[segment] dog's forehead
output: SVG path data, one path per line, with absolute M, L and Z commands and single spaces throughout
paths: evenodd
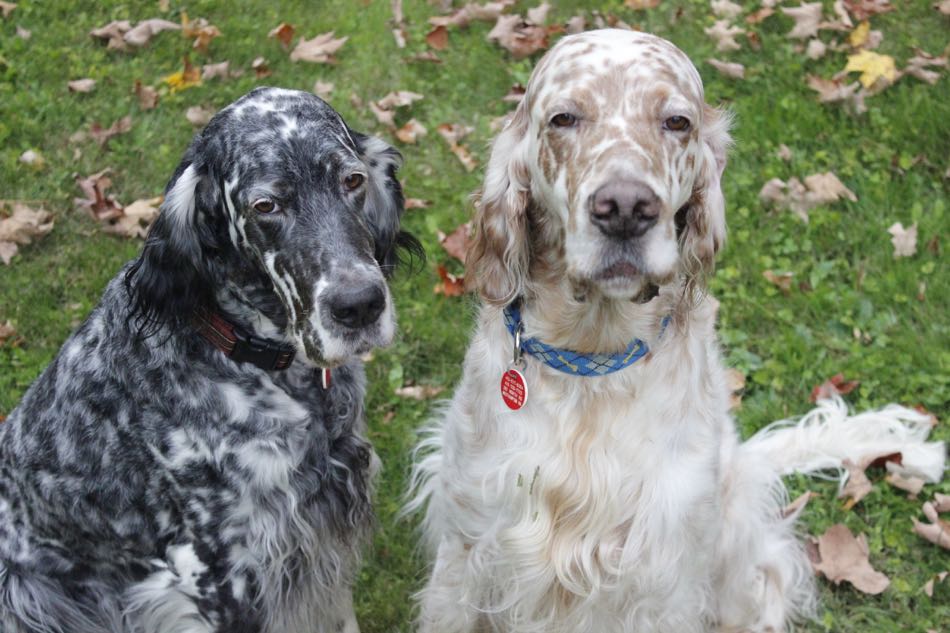
M 576 89 L 583 89 L 600 77 L 619 72 L 630 85 L 643 85 L 660 82 L 673 86 L 685 97 L 698 102 L 703 102 L 703 87 L 699 73 L 686 55 L 672 43 L 659 37 L 641 32 L 618 29 L 603 29 L 568 36 L 560 40 L 540 61 L 529 81 L 526 98 L 535 104 L 547 101 L 553 94 L 564 94 Z

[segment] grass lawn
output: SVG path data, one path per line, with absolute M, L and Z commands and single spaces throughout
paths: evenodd
M 399 50 L 390 31 L 391 7 L 386 0 L 332 0 L 243 3 L 169 0 L 166 11 L 155 1 L 22 0 L 0 26 L 0 199 L 41 201 L 55 215 L 55 229 L 0 268 L 0 324 L 11 320 L 19 336 L 0 345 L 0 415 L 8 413 L 70 332 L 96 303 L 103 286 L 142 244 L 106 234 L 71 201 L 80 194 L 73 177 L 112 167 L 115 194 L 123 204 L 159 194 L 195 130 L 184 116 L 189 106 L 220 108 L 258 84 L 311 90 L 318 79 L 335 85 L 329 101 L 354 128 L 379 134 L 399 147 L 407 159 L 401 173 L 408 196 L 432 201 L 430 208 L 407 211 L 405 224 L 424 242 L 430 259 L 421 272 L 394 281 L 401 326 L 400 338 L 370 361 L 369 426 L 384 467 L 377 494 L 379 528 L 355 591 L 364 633 L 410 631 L 411 600 L 425 575 L 411 521 L 396 521 L 416 429 L 429 414 L 433 403 L 398 398 L 393 389 L 408 383 L 452 387 L 457 380 L 474 310 L 473 300 L 433 294 L 438 264 L 463 272 L 440 248 L 436 232 L 449 232 L 469 216 L 468 196 L 479 184 L 482 166 L 468 173 L 435 131 L 440 123 L 462 123 L 475 129 L 464 141 L 482 165 L 487 158 L 491 121 L 512 107 L 501 99 L 513 84 L 526 81 L 536 57 L 518 61 L 485 37 L 492 25 L 479 21 L 464 29 L 451 28 L 441 64 L 405 61 L 426 48 L 427 19 L 439 10 L 425 0 L 404 0 L 409 45 Z M 794 23 L 782 13 L 750 26 L 740 17 L 733 22 L 758 34 L 760 50 L 740 36 L 741 51 L 719 53 L 703 29 L 716 21 L 706 1 L 662 2 L 658 8 L 634 12 L 622 0 L 552 1 L 549 25 L 595 10 L 671 39 L 692 57 L 706 81 L 708 102 L 727 105 L 736 115 L 736 146 L 724 177 L 731 237 L 710 287 L 721 304 L 720 331 L 729 363 L 748 377 L 738 418 L 746 434 L 777 418 L 804 413 L 812 387 L 838 372 L 861 383 L 847 398 L 858 410 L 893 402 L 923 406 L 944 420 L 950 413 L 950 279 L 944 263 L 950 213 L 950 84 L 945 73 L 934 86 L 908 76 L 867 101 L 868 112 L 855 116 L 839 104 L 821 105 L 805 83 L 808 73 L 828 78 L 845 66 L 848 51 L 830 51 L 818 61 L 807 58 L 786 35 Z M 817 535 L 838 521 L 867 536 L 872 564 L 891 578 L 890 588 L 874 597 L 823 581 L 819 620 L 801 631 L 862 632 L 950 630 L 950 579 L 937 585 L 931 599 L 921 589 L 934 574 L 950 569 L 950 554 L 911 534 L 911 517 L 922 519 L 920 503 L 886 484 L 878 471 L 874 491 L 852 509 L 845 510 L 833 483 L 792 478 L 793 494 L 810 488 L 818 493 L 805 512 L 805 529 Z M 940 55 L 950 40 L 950 18 L 933 10 L 931 0 L 895 1 L 896 10 L 871 17 L 871 26 L 885 36 L 876 51 L 893 56 L 901 69 L 916 47 Z M 182 10 L 192 19 L 203 17 L 222 31 L 205 53 L 191 51 L 191 42 L 175 32 L 159 33 L 146 47 L 129 52 L 113 52 L 87 34 L 112 20 L 161 17 L 179 22 Z M 812 209 L 807 225 L 792 213 L 768 208 L 757 197 L 765 181 L 833 171 L 857 197 Z M 294 63 L 268 32 L 284 21 L 308 39 L 330 30 L 349 38 L 333 65 Z M 395 90 L 411 90 L 425 97 L 396 115 L 399 126 L 413 116 L 430 131 L 415 145 L 400 144 L 373 116 L 367 104 Z M 195 65 L 227 61 L 244 75 L 169 93 L 161 78 L 182 69 L 182 57 L 188 54 Z M 95 121 L 106 126 L 128 114 L 133 127 L 101 149 L 94 141 L 70 142 L 70 135 Z M 918 226 L 917 254 L 895 259 L 887 230 L 894 222 Z M 159 107 L 143 112 L 131 90 L 135 80 L 161 89 Z M 746 65 L 745 80 L 726 79 L 703 60 L 713 57 Z M 88 76 L 99 83 L 89 94 L 69 94 L 66 82 Z M 763 277 L 763 270 L 793 273 L 787 293 Z M 45 167 L 25 166 L 18 157 L 31 148 L 45 157 Z M 950 491 L 948 481 L 925 487 L 921 500 Z M 250 64 L 263 56 L 272 74 L 258 80 Z M 847 33 L 820 31 L 822 41 L 845 40 Z M 950 440 L 946 419 L 933 432 L 938 439 Z M 791 148 L 790 161 L 776 156 L 781 143 Z M 17 25 L 32 32 L 28 40 L 14 34 Z M 519 2 L 509 12 L 530 9 L 535 3 Z M 759 6 L 746 1 L 744 16 Z

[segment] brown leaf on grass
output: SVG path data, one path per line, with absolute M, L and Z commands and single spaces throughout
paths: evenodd
M 889 0 L 844 0 L 843 4 L 849 13 L 853 15 L 856 20 L 863 21 L 876 14 L 893 11 L 895 7 L 890 4 Z
M 746 33 L 742 28 L 733 25 L 727 20 L 718 20 L 710 27 L 705 28 L 704 31 L 707 35 L 716 41 L 716 50 L 720 52 L 739 50 L 741 47 L 735 39 L 736 36 Z
M 148 19 L 140 22 L 133 28 L 127 31 L 123 36 L 125 43 L 134 47 L 143 47 L 150 41 L 153 36 L 163 31 L 170 30 L 180 30 L 181 26 L 173 22 L 167 20 L 157 19 Z
M 808 58 L 814 60 L 819 59 L 825 55 L 827 51 L 827 45 L 819 39 L 816 38 L 809 41 L 805 53 Z
M 932 504 L 937 511 L 941 513 L 946 512 L 950 512 L 950 494 L 935 493 Z
M 712 66 L 723 75 L 729 77 L 737 79 L 744 79 L 745 67 L 741 64 L 737 63 L 725 62 L 712 58 L 710 58 L 705 61 Z
M 425 40 L 428 46 L 439 51 L 445 50 L 448 46 L 449 41 L 447 27 L 440 25 L 434 28 L 426 35 Z
M 462 28 L 466 27 L 473 21 L 495 21 L 505 9 L 514 4 L 515 0 L 501 0 L 479 4 L 473 2 L 469 3 L 447 16 L 436 16 L 429 18 L 429 23 L 435 26 L 453 26 Z
M 819 400 L 830 398 L 836 395 L 847 395 L 860 385 L 860 381 L 845 381 L 843 373 L 838 373 L 833 376 L 824 382 L 814 387 L 811 393 L 810 400 L 813 404 Z
M 107 48 L 111 50 L 126 50 L 127 46 L 123 37 L 125 33 L 132 29 L 131 23 L 127 20 L 122 20 L 111 22 L 102 27 L 90 31 L 90 36 L 107 42 Z
M 41 170 L 45 165 L 45 159 L 38 151 L 31 149 L 22 153 L 19 158 L 20 162 L 37 170 Z
M 471 132 L 473 128 L 457 124 L 440 124 L 437 129 L 440 135 L 449 145 L 450 150 L 459 160 L 467 171 L 471 172 L 476 168 L 477 162 L 471 154 L 465 145 L 459 144 L 459 140 Z
M 541 25 L 546 23 L 548 14 L 552 6 L 546 1 L 536 7 L 527 10 L 526 15 L 527 21 L 534 24 Z
M 923 504 L 923 512 L 929 523 L 925 523 L 918 521 L 915 517 L 913 520 L 913 529 L 915 533 L 933 543 L 943 548 L 950 549 L 950 522 L 944 520 L 939 517 L 939 511 L 936 505 L 932 502 L 928 501 Z
M 457 276 L 447 272 L 446 267 L 440 264 L 437 268 L 437 271 L 441 280 L 433 289 L 434 294 L 442 294 L 448 297 L 461 296 L 465 293 L 465 281 L 463 276 Z
M 805 507 L 812 497 L 813 497 L 817 494 L 811 491 L 807 491 L 801 495 L 784 507 L 781 514 L 782 518 L 787 518 L 791 516 L 796 515 Z
M 29 40 L 33 33 L 29 30 L 17 25 L 15 31 L 16 36 L 24 40 Z
M 172 93 L 178 92 L 201 84 L 201 76 L 200 69 L 192 65 L 187 54 L 183 59 L 183 70 L 168 75 L 163 78 L 163 82 L 168 85 Z
M 659 6 L 660 0 L 625 0 L 624 5 L 628 8 L 635 10 L 645 10 L 655 8 Z
M 789 8 L 781 6 L 780 10 L 786 15 L 792 18 L 795 22 L 793 29 L 785 37 L 796 39 L 806 39 L 816 36 L 818 31 L 819 25 L 822 19 L 822 6 L 821 2 L 814 2 L 812 3 L 803 3 L 798 7 Z
M 17 4 L 3 1 L 0 1 L 0 10 L 4 19 L 8 18 L 9 16 L 17 6 Z
M 204 18 L 198 18 L 194 20 L 190 20 L 186 12 L 182 11 L 181 16 L 181 24 L 183 35 L 187 38 L 194 39 L 193 48 L 203 53 L 207 52 L 208 47 L 212 39 L 220 36 L 221 32 L 217 27 L 211 24 Z
M 285 22 L 282 22 L 268 33 L 268 37 L 276 39 L 286 51 L 289 48 L 296 30 L 293 25 Z
M 216 64 L 206 64 L 201 67 L 201 77 L 202 81 L 218 78 L 228 79 L 230 75 L 230 61 L 224 61 Z
M 415 144 L 418 138 L 427 135 L 427 129 L 420 123 L 416 119 L 412 118 L 406 123 L 394 132 L 397 139 L 404 143 L 411 144 Z
M 145 238 L 151 224 L 159 213 L 159 206 L 163 199 L 162 195 L 154 198 L 137 200 L 124 208 L 122 214 L 113 220 L 106 222 L 103 228 L 104 232 L 131 238 Z
M 444 391 L 445 387 L 434 385 L 409 385 L 397 388 L 394 392 L 397 396 L 421 401 L 431 399 Z
M 565 25 L 566 34 L 577 34 L 583 32 L 586 28 L 586 18 L 582 15 L 575 15 L 568 19 Z
M 438 236 L 439 242 L 447 254 L 461 262 L 464 263 L 471 236 L 471 223 L 467 222 L 459 226 L 448 235 L 439 232 Z
M 431 205 L 431 201 L 422 199 L 414 198 L 405 198 L 405 210 L 416 209 L 420 209 L 429 208 Z
M 842 464 L 848 473 L 848 479 L 838 495 L 838 499 L 847 499 L 844 508 L 849 511 L 868 494 L 873 488 L 872 484 L 865 471 L 876 458 L 874 457 L 864 457 L 857 464 L 848 459 L 843 460 Z
M 389 93 L 376 102 L 380 108 L 388 110 L 395 108 L 409 106 L 416 101 L 422 100 L 424 95 L 408 91 L 397 91 Z
M 12 259 L 17 253 L 20 246 L 26 245 L 50 232 L 54 224 L 51 213 L 42 208 L 34 209 L 23 202 L 17 201 L 0 201 L 0 259 L 5 265 L 9 265 Z
M 5 321 L 7 322 L 0 323 L 0 345 L 4 344 L 6 341 L 11 339 L 16 336 L 17 333 L 15 328 L 10 320 Z
M 107 168 L 99 172 L 83 178 L 78 175 L 74 176 L 76 183 L 86 197 L 73 199 L 78 208 L 84 208 L 93 219 L 100 221 L 113 220 L 121 216 L 123 206 L 115 199 L 114 195 L 105 193 L 112 183 L 110 176 L 111 169 Z
M 791 289 L 791 285 L 793 278 L 793 272 L 775 272 L 771 270 L 765 270 L 762 274 L 765 279 L 777 287 L 784 295 L 789 296 Z
M 734 19 L 743 12 L 743 7 L 729 0 L 711 0 L 711 8 L 714 15 L 720 18 Z
M 808 200 L 816 205 L 830 203 L 838 200 L 842 198 L 846 198 L 854 202 L 858 201 L 856 195 L 846 187 L 841 182 L 833 172 L 825 172 L 805 177 L 804 183 L 808 191 Z
M 300 61 L 305 61 L 313 63 L 325 63 L 330 64 L 337 63 L 334 55 L 347 41 L 349 37 L 335 38 L 333 31 L 316 36 L 312 40 L 301 39 L 290 55 L 290 60 L 295 62 Z
M 893 258 L 907 257 L 915 255 L 917 251 L 917 222 L 905 229 L 902 223 L 898 222 L 891 225 L 887 230 L 891 235 L 891 242 L 894 248 Z
M 324 82 L 321 80 L 317 80 L 314 85 L 312 91 L 313 93 L 322 99 L 327 100 L 334 89 L 334 84 L 329 82 Z
M 933 596 L 934 587 L 936 583 L 943 582 L 950 574 L 947 570 L 934 575 L 924 586 L 922 589 L 925 594 L 929 597 Z M 928 631 L 933 631 L 932 629 Z
M 515 59 L 522 59 L 548 47 L 548 31 L 544 27 L 525 21 L 520 15 L 501 15 L 487 37 L 488 41 L 494 41 L 510 52 Z
M 909 493 L 909 497 L 913 499 L 921 492 L 926 482 L 921 478 L 916 476 L 902 466 L 891 462 L 885 464 L 888 473 L 885 479 L 891 485 Z
M 76 93 L 88 93 L 95 89 L 97 81 L 88 77 L 83 79 L 73 80 L 67 82 L 68 91 Z
M 407 28 L 404 19 L 402 0 L 391 0 L 390 4 L 393 15 L 391 22 L 392 26 L 392 31 L 397 47 L 401 49 L 406 47 L 406 42 L 408 35 Z
M 442 60 L 432 51 L 426 51 L 417 53 L 407 58 L 407 61 L 411 63 L 416 62 L 424 62 L 441 64 Z
M 947 68 L 948 64 L 948 56 L 945 55 L 937 57 L 919 49 L 915 49 L 916 55 L 907 61 L 907 65 L 903 71 L 903 74 L 908 74 L 922 81 L 932 84 L 936 83 L 940 76 L 938 72 L 927 70 L 927 67 Z
M 749 15 L 745 19 L 748 24 L 758 24 L 775 13 L 774 8 L 765 6 Z
M 809 87 L 817 92 L 821 103 L 828 103 L 843 102 L 851 105 L 857 114 L 865 111 L 864 98 L 867 94 L 858 81 L 846 82 L 844 76 L 836 76 L 830 80 L 809 74 L 807 81 Z
M 376 102 L 370 101 L 369 106 L 370 110 L 379 122 L 388 128 L 392 129 L 395 128 L 395 112 L 391 110 L 387 110 L 379 107 Z
M 813 540 L 818 546 L 819 561 L 813 564 L 814 569 L 837 585 L 846 580 L 861 592 L 872 595 L 880 594 L 888 587 L 890 582 L 887 576 L 873 569 L 868 559 L 869 551 L 865 535 L 861 534 L 856 538 L 844 524 L 836 524 L 831 527 L 821 536 Z
M 257 79 L 261 79 L 270 76 L 272 73 L 265 58 L 259 56 L 254 59 L 251 64 L 251 67 Z
M 132 124 L 132 117 L 127 115 L 114 122 L 108 128 L 104 128 L 97 122 L 93 122 L 90 127 L 89 133 L 89 137 L 96 141 L 101 147 L 105 147 L 110 139 L 117 135 L 126 133 L 131 130 Z
M 156 107 L 158 100 L 158 93 L 153 87 L 144 85 L 140 80 L 135 80 L 133 87 L 133 91 L 138 100 L 140 108 L 143 110 L 150 110 Z
M 726 385 L 730 394 L 730 402 L 729 411 L 737 411 L 741 406 L 742 394 L 745 388 L 746 382 L 746 377 L 744 373 L 734 368 L 728 368 L 726 371 Z
M 890 56 L 877 53 L 867 50 L 861 50 L 855 54 L 848 57 L 844 72 L 861 72 L 859 79 L 860 83 L 867 89 L 873 89 L 876 93 L 894 83 L 899 77 L 894 59 Z
M 786 162 L 791 161 L 792 157 L 792 151 L 785 143 L 781 144 L 776 152 L 776 156 L 782 160 Z
M 187 109 L 185 115 L 186 119 L 195 127 L 204 127 L 213 117 L 216 112 L 214 108 L 207 107 L 198 105 L 200 106 L 192 106 Z

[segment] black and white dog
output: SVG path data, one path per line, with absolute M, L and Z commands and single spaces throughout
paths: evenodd
M 419 242 L 398 228 L 404 200 L 395 175 L 401 156 L 383 141 L 353 132 L 333 109 L 312 94 L 265 87 L 252 92 L 219 113 L 193 141 L 166 189 L 165 200 L 140 257 L 113 279 L 99 304 L 0 428 L 0 629 L 5 633 L 304 633 L 358 631 L 350 591 L 360 545 L 372 525 L 371 484 L 378 461 L 363 432 L 364 373 L 358 356 L 393 339 L 396 318 L 385 280 L 403 249 L 421 254 Z

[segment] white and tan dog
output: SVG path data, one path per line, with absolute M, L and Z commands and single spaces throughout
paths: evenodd
M 790 518 L 782 514 L 785 492 L 773 452 L 740 442 L 732 416 L 714 327 L 715 307 L 701 290 L 726 233 L 721 178 L 729 144 L 728 117 L 705 104 L 700 76 L 685 54 L 664 39 L 637 32 L 604 29 L 563 38 L 538 64 L 512 121 L 495 141 L 476 209 L 467 271 L 484 301 L 458 389 L 419 447 L 411 508 L 425 508 L 423 531 L 434 560 L 431 577 L 420 595 L 422 633 L 515 632 L 616 633 L 777 632 L 814 609 L 813 575 Z M 644 354 L 639 361 L 608 375 L 578 376 L 584 359 L 627 349 Z M 511 369 L 517 323 L 523 341 L 542 342 L 555 352 L 532 356 L 528 345 L 519 377 L 500 394 L 501 377 Z

